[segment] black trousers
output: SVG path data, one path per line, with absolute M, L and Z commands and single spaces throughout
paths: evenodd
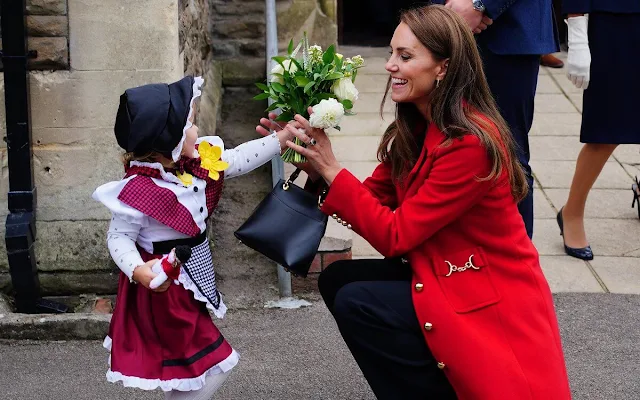
M 383 400 L 441 399 L 445 400 L 457 398 L 444 373 L 439 369 L 424 339 L 413 305 L 411 291 L 411 269 L 398 259 L 380 260 L 359 260 L 339 261 L 332 264 L 320 275 L 318 283 L 321 295 L 335 319 L 343 338 L 377 398 Z
M 529 193 L 517 206 L 522 217 L 529 237 L 532 238 L 533 234 L 534 215 L 533 192 L 533 175 L 529 164 L 530 156 L 528 135 L 532 125 L 534 113 L 534 100 L 538 79 L 540 55 L 497 55 L 481 45 L 479 49 L 482 58 L 488 83 L 502 116 L 507 123 L 518 147 L 517 153 L 520 164 L 524 167 L 529 187 Z

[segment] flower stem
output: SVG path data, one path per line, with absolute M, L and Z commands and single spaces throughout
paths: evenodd
M 302 163 L 306 162 L 306 158 L 293 150 L 294 149 L 288 148 L 285 152 L 281 157 L 284 162 L 293 163 Z M 295 144 L 306 147 L 306 145 L 297 138 L 295 138 L 294 141 Z

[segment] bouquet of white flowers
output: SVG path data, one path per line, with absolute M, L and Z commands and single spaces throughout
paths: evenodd
M 272 98 L 273 102 L 266 112 L 280 108 L 282 112 L 276 121 L 291 121 L 296 113 L 308 118 L 313 127 L 327 129 L 331 128 L 340 129 L 339 125 L 343 115 L 348 115 L 358 97 L 358 91 L 354 84 L 358 69 L 364 65 L 364 60 L 360 55 L 346 59 L 337 52 L 332 44 L 325 52 L 319 45 L 309 47 L 306 33 L 297 47 L 293 49 L 293 39 L 289 44 L 287 56 L 272 57 L 277 64 L 273 67 L 268 83 L 255 83 L 264 92 L 254 97 L 257 101 Z M 289 148 L 281 158 L 286 162 L 305 162 L 304 157 Z M 313 113 L 309 119 L 308 107 L 313 107 Z M 302 49 L 302 58 L 296 57 Z M 296 144 L 305 145 L 296 138 Z

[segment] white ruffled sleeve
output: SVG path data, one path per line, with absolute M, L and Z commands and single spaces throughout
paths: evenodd
M 118 198 L 119 194 L 132 177 L 118 181 L 110 182 L 100 186 L 94 192 L 92 196 L 93 199 L 100 202 L 108 208 L 114 216 L 116 216 L 125 221 L 143 226 L 147 226 L 148 222 L 147 217 L 140 211 L 122 202 Z
M 279 139 L 276 134 L 272 134 L 266 137 L 246 142 L 233 149 L 224 150 L 222 140 L 217 136 L 199 138 L 199 142 L 206 139 L 212 145 L 216 145 L 223 148 L 222 160 L 228 163 L 229 167 L 225 172 L 225 179 L 231 178 L 248 173 L 261 166 L 275 157 L 280 155 L 281 151 Z
M 110 252 L 112 258 L 121 271 L 127 275 L 131 282 L 133 273 L 136 267 L 145 264 L 136 247 L 136 241 L 141 228 L 141 225 L 128 222 L 116 215 L 113 215 L 107 235 L 107 246 Z

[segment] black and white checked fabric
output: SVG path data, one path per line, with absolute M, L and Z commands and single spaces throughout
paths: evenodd
M 208 241 L 206 240 L 197 246 L 192 247 L 192 253 L 187 263 L 183 265 L 183 268 L 191 280 L 203 296 L 213 305 L 216 310 L 220 305 L 220 296 L 216 284 L 215 274 L 212 261 L 212 256 Z

